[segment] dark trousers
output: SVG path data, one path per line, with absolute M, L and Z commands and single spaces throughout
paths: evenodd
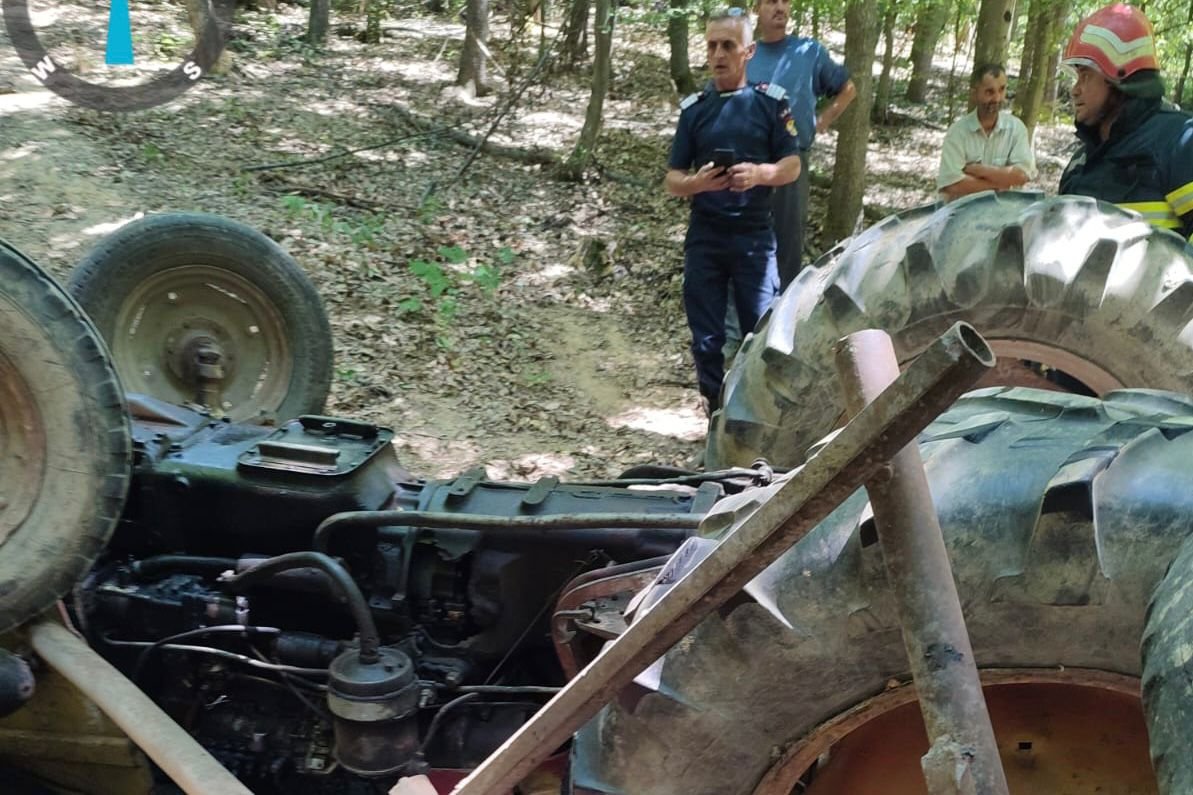
M 780 290 L 784 290 L 792 282 L 802 266 L 802 249 L 809 202 L 810 166 L 807 161 L 807 151 L 801 153 L 801 173 L 796 181 L 775 189 L 772 194 L 772 213 L 777 245 L 777 259 L 780 282 Z
M 768 228 L 745 230 L 710 226 L 693 218 L 685 241 L 684 304 L 692 339 L 692 350 L 701 394 L 717 408 L 724 369 L 725 318 L 730 284 L 733 284 L 734 304 L 744 327 L 752 329 L 778 293 L 778 281 L 774 233 Z

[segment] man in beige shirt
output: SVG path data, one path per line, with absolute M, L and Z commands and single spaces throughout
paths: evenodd
M 946 133 L 937 180 L 937 188 L 946 200 L 986 190 L 1006 190 L 1020 187 L 1036 176 L 1035 159 L 1026 128 L 1020 120 L 1002 108 L 1006 96 L 1007 76 L 1000 64 L 984 64 L 975 69 L 970 83 L 976 109 L 954 123 Z

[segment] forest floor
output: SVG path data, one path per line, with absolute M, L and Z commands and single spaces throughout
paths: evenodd
M 364 45 L 351 35 L 364 21 L 333 15 L 332 34 L 320 52 L 302 44 L 306 9 L 284 4 L 277 13 L 243 11 L 237 16 L 230 73 L 204 80 L 172 104 L 134 113 L 97 113 L 70 105 L 42 88 L 23 67 L 0 29 L 0 235 L 61 279 L 102 236 L 141 214 L 172 210 L 208 211 L 238 219 L 271 235 L 298 260 L 322 294 L 335 336 L 335 375 L 327 412 L 394 427 L 399 456 L 415 474 L 442 477 L 481 463 L 494 478 L 608 477 L 639 463 L 687 465 L 701 452 L 705 423 L 696 392 L 680 295 L 685 204 L 662 195 L 661 178 L 677 112 L 662 29 L 623 24 L 615 46 L 613 82 L 595 169 L 584 183 L 558 181 L 542 166 L 482 155 L 460 174 L 470 151 L 441 132 L 445 126 L 480 134 L 535 67 L 537 28 L 514 46 L 505 21 L 494 22 L 495 93 L 471 98 L 452 88 L 464 26 L 417 13 L 387 20 L 381 44 Z M 927 106 L 895 107 L 898 123 L 872 131 L 866 204 L 886 209 L 908 208 L 933 200 L 933 179 L 949 108 L 940 85 Z M 583 122 L 590 78 L 586 70 L 576 74 L 553 71 L 533 83 L 494 134 L 492 141 L 567 154 Z M 102 61 L 104 27 L 91 4 L 62 2 L 56 19 L 39 34 L 57 59 L 95 83 L 109 79 Z M 169 67 L 189 49 L 185 16 L 174 5 L 133 0 L 134 40 L 143 69 Z M 1067 126 L 1039 128 L 1040 177 L 1032 187 L 1053 193 L 1072 136 Z M 816 171 L 831 175 L 835 133 L 819 137 L 811 158 Z M 813 188 L 810 246 L 816 251 L 827 191 Z M 254 167 L 323 157 L 363 147 L 376 147 L 319 163 L 259 170 Z M 412 262 L 436 264 L 445 276 L 438 289 Z M 595 260 L 578 255 L 588 238 L 600 241 L 606 254 Z M 694 63 L 703 48 L 693 39 Z

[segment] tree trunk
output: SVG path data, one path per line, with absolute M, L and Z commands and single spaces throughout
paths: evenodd
M 886 0 L 886 6 L 883 22 L 884 51 L 882 61 L 882 71 L 875 94 L 875 98 L 871 118 L 875 123 L 884 124 L 887 120 L 889 108 L 893 75 L 893 67 L 895 55 L 894 35 L 898 12 L 898 0 Z
M 1050 68 L 1054 54 L 1058 52 L 1061 27 L 1067 14 L 1067 0 L 1033 0 L 1033 22 L 1031 35 L 1034 40 L 1034 66 L 1031 77 L 1024 91 L 1025 96 L 1020 117 L 1027 128 L 1030 135 L 1034 134 L 1045 100 Z M 1035 5 L 1041 5 L 1038 21 L 1036 21 Z
M 595 0 L 594 36 L 595 40 L 595 54 L 593 68 L 592 87 L 583 127 L 574 149 L 559 171 L 564 179 L 579 180 L 592 161 L 601 130 L 603 118 L 603 104 L 609 87 L 611 72 L 611 57 L 614 21 L 612 0 Z
M 318 46 L 325 42 L 329 23 L 330 0 L 312 0 L 310 7 L 307 39 L 310 44 Z
M 906 93 L 907 100 L 914 103 L 922 103 L 926 100 L 927 88 L 937 44 L 946 22 L 950 8 L 948 0 L 930 0 L 919 6 L 914 27 L 914 35 L 910 57 L 912 70 Z
M 977 21 L 977 34 L 974 49 L 973 61 L 975 66 L 988 63 L 1003 63 L 1005 55 L 1007 40 L 1012 14 L 1011 6 L 1012 0 L 981 0 Z
M 688 46 L 689 40 L 688 0 L 670 0 L 671 12 L 668 21 L 668 37 L 670 49 L 670 74 L 680 96 L 696 92 L 696 83 L 691 71 Z
M 962 51 L 967 47 L 969 38 L 968 26 L 964 12 L 965 8 L 963 4 L 957 3 L 953 34 L 954 46 L 947 86 L 948 108 L 948 123 L 951 124 L 956 119 L 955 104 L 958 92 L 956 84 L 958 59 Z M 972 95 L 970 91 L 970 101 L 972 103 Z
M 1041 110 L 1041 116 L 1051 122 L 1054 118 L 1057 99 L 1057 74 L 1060 67 L 1061 49 L 1060 44 L 1054 40 L 1051 53 L 1049 54 L 1044 91 L 1044 98 Z
M 1015 115 L 1022 119 L 1027 116 L 1031 100 L 1033 82 L 1042 71 L 1046 62 L 1046 53 L 1042 48 L 1046 38 L 1042 29 L 1045 16 L 1045 6 L 1049 0 L 1031 0 L 1026 33 L 1027 37 L 1024 42 L 1022 60 L 1017 88 L 1012 108 Z M 1038 61 L 1040 68 L 1036 69 Z
M 1053 118 L 1056 102 L 1057 75 L 1059 68 L 1062 51 L 1062 45 L 1068 32 L 1065 24 L 1072 0 L 1058 0 L 1054 8 L 1051 23 L 1051 34 L 1047 56 L 1047 65 L 1045 71 L 1045 80 L 1041 112 L 1050 122 Z
M 1191 63 L 1193 63 L 1193 45 L 1189 45 L 1186 49 L 1184 61 L 1180 76 L 1177 81 L 1174 90 L 1172 101 L 1177 104 L 1181 104 L 1183 99 L 1190 72 Z
M 578 63 L 587 57 L 588 43 L 587 34 L 589 11 L 591 0 L 573 0 L 565 27 L 564 36 L 562 47 L 561 60 L 567 69 L 574 70 Z
M 865 163 L 870 127 L 870 115 L 874 91 L 872 68 L 881 26 L 877 6 L 870 0 L 849 0 L 845 12 L 846 41 L 845 46 L 845 65 L 851 75 L 857 91 L 857 97 L 845 111 L 836 127 L 838 132 L 833 180 L 823 234 L 825 247 L 852 234 L 862 210 L 865 185 Z
M 812 38 L 818 41 L 821 37 L 820 32 L 821 24 L 821 10 L 819 2 L 813 2 L 812 7 L 812 21 L 811 25 L 812 29 Z
M 1024 117 L 1024 107 L 1027 102 L 1027 87 L 1032 79 L 1032 74 L 1036 68 L 1036 55 L 1040 38 L 1032 34 L 1039 22 L 1037 15 L 1042 0 L 1032 0 L 1031 8 L 1027 12 L 1027 37 L 1024 42 L 1024 53 L 1019 59 L 1019 80 L 1015 87 L 1015 96 L 1012 102 L 1012 113 L 1020 118 Z M 1024 0 L 1025 6 L 1028 0 Z
M 1178 105 L 1182 103 L 1186 84 L 1190 73 L 1191 62 L 1193 62 L 1193 43 L 1186 45 L 1184 63 L 1181 72 L 1176 84 L 1172 101 Z M 1188 24 L 1193 27 L 1193 0 L 1190 0 L 1188 15 Z
M 366 24 L 364 42 L 370 44 L 381 43 L 381 22 L 386 13 L 387 0 L 368 0 L 366 10 Z
M 207 19 L 207 14 L 212 7 L 204 0 L 186 0 L 185 4 L 189 22 L 197 41 L 206 25 Z M 216 62 L 208 72 L 218 75 L 226 75 L 231 68 L 233 57 L 229 48 L 225 47 L 221 52 Z M 224 35 L 227 36 L 228 30 L 224 29 Z M 226 23 L 231 24 L 230 16 Z M 233 9 L 229 8 L 228 13 L 232 13 Z
M 467 0 L 466 13 L 466 34 L 455 85 L 466 88 L 477 96 L 482 96 L 488 92 L 487 66 L 486 52 L 489 35 L 489 0 Z
M 1031 48 L 1034 52 L 1032 73 L 1027 83 L 1021 90 L 1023 95 L 1020 117 L 1026 127 L 1030 137 L 1038 121 L 1040 108 L 1043 100 L 1046 78 L 1045 74 L 1050 52 L 1050 24 L 1053 16 L 1046 0 L 1033 0 L 1032 23 L 1028 34 L 1032 41 Z M 1036 6 L 1041 6 L 1040 13 L 1036 14 Z

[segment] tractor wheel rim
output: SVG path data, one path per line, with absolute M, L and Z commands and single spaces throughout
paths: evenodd
M 48 449 L 44 422 L 35 397 L 25 377 L 4 351 L 0 349 L 0 546 L 22 525 L 32 510 L 44 485 Z
M 1126 386 L 1120 379 L 1097 364 L 1081 356 L 1057 347 L 1029 340 L 1002 338 L 986 340 L 1001 363 L 1011 361 L 1025 360 L 1037 362 L 1064 373 L 1083 384 L 1095 395 L 1103 395 Z M 1020 382 L 1015 376 L 998 381 L 1001 385 L 1044 387 L 1031 380 Z M 994 384 L 995 380 L 985 381 L 981 385 Z M 1053 385 L 1055 391 L 1067 391 Z
M 1014 792 L 1047 792 L 1065 795 L 1095 791 L 1142 793 L 1157 791 L 1148 754 L 1147 733 L 1140 702 L 1138 678 L 1089 669 L 1059 668 L 1055 669 L 989 669 L 980 671 L 1003 763 Z M 880 791 L 886 795 L 920 795 L 925 791 L 918 756 L 928 749 L 905 739 L 924 730 L 913 684 L 897 685 L 826 722 L 787 749 L 754 790 L 753 795 L 788 795 L 813 762 L 826 758 L 833 771 L 823 768 L 805 790 L 811 795 L 844 791 L 866 793 Z M 864 750 L 882 746 L 888 757 Z M 1113 715 L 1113 719 L 1099 722 L 1097 715 Z M 903 745 L 891 749 L 896 735 Z M 844 771 L 849 781 L 837 780 Z
M 240 276 L 223 269 L 200 265 L 183 265 L 156 273 L 141 283 L 120 306 L 109 342 L 117 370 L 127 391 L 145 393 L 170 402 L 203 404 L 217 415 L 244 421 L 277 410 L 286 396 L 293 367 L 291 346 L 286 334 L 284 319 L 275 304 L 258 288 Z M 200 371 L 194 359 L 200 351 L 216 355 L 221 375 L 213 380 Z

